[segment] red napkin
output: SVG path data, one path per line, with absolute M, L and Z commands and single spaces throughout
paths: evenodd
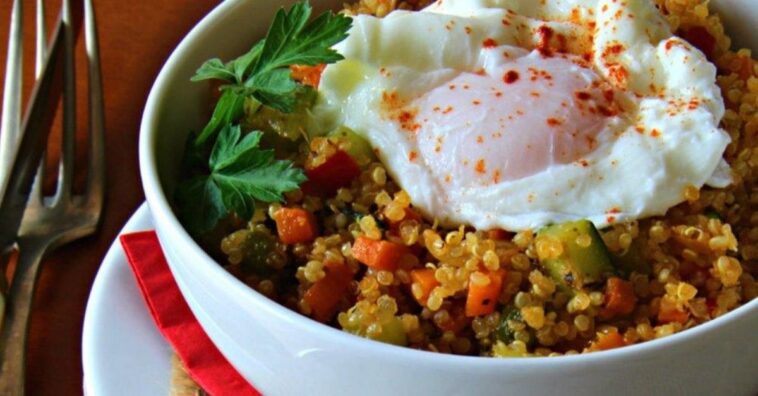
M 261 395 L 251 384 L 247 382 L 219 351 L 201 327 L 180 292 L 162 252 L 157 236 L 154 231 L 148 231 L 122 235 L 120 240 L 151 314 L 162 334 L 172 346 L 194 380 L 207 392 L 212 395 L 257 396 Z

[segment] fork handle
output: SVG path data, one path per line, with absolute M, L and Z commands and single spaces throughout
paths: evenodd
M 17 396 L 24 395 L 25 380 L 26 350 L 29 322 L 34 293 L 38 278 L 41 260 L 45 252 L 45 244 L 32 244 L 25 246 L 21 246 L 16 269 L 13 275 L 8 296 L 5 317 L 5 322 L 0 333 L 0 365 L 0 395 Z

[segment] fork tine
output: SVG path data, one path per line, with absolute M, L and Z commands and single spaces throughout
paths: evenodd
M 36 7 L 36 36 L 35 69 L 35 77 L 38 79 L 44 66 L 44 62 L 47 55 L 47 38 L 46 19 L 45 4 L 44 0 L 37 0 Z
M 104 196 L 105 183 L 104 134 L 104 117 L 102 85 L 101 76 L 98 38 L 95 13 L 91 0 L 84 0 L 84 16 L 85 44 L 87 53 L 89 84 L 89 129 L 90 158 L 87 175 L 86 198 L 88 205 L 95 205 L 101 210 Z
M 52 205 L 56 206 L 60 203 L 69 201 L 72 193 L 75 147 L 76 119 L 76 102 L 75 97 L 76 93 L 74 63 L 74 37 L 73 18 L 70 4 L 70 0 L 62 0 L 62 18 L 64 26 L 64 73 L 63 108 L 63 122 L 61 148 L 61 154 L 59 168 L 58 187 Z
M 21 111 L 21 86 L 23 15 L 21 0 L 13 0 L 10 27 L 6 69 L 3 97 L 2 118 L 0 126 L 0 193 L 4 190 L 8 177 L 6 173 L 10 171 L 20 127 Z
M 35 77 L 39 78 L 43 68 L 45 59 L 47 55 L 47 38 L 46 19 L 45 4 L 44 0 L 37 0 L 36 7 L 36 36 L 35 59 Z M 45 179 L 46 171 L 46 154 L 43 152 L 37 174 L 29 196 L 30 204 L 39 205 L 42 203 L 42 187 Z

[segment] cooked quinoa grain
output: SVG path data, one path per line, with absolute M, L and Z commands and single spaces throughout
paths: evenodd
M 263 294 L 299 312 L 356 335 L 411 348 L 457 354 L 503 357 L 572 355 L 643 342 L 677 333 L 718 317 L 758 297 L 758 92 L 758 67 L 749 50 L 734 50 L 718 16 L 710 13 L 705 0 L 655 0 L 659 8 L 679 35 L 695 43 L 712 40 L 713 46 L 701 49 L 718 68 L 718 81 L 727 109 L 721 125 L 733 139 L 723 156 L 734 171 L 734 183 L 724 189 L 687 187 L 683 193 L 685 201 L 662 216 L 613 225 L 596 233 L 579 231 L 566 240 L 557 231 L 529 230 L 513 233 L 500 230 L 477 230 L 464 226 L 448 230 L 425 218 L 413 206 L 407 193 L 397 186 L 387 169 L 371 155 L 356 159 L 361 170 L 352 181 L 324 195 L 302 190 L 286 194 L 284 203 L 260 204 L 248 223 L 229 232 L 209 251 L 221 251 L 228 270 Z M 354 153 L 356 142 L 331 136 L 301 142 L 294 155 L 294 163 L 309 170 L 324 164 L 339 151 Z M 277 216 L 283 208 L 300 208 L 315 220 L 319 235 L 310 241 L 286 244 L 277 236 Z M 383 16 L 395 9 L 419 9 L 431 1 L 361 0 L 345 7 L 344 13 Z M 608 260 L 580 270 L 564 263 L 575 249 L 598 249 Z

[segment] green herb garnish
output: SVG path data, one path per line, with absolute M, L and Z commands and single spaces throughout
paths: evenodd
M 285 113 L 291 112 L 295 107 L 298 91 L 310 88 L 297 83 L 291 76 L 289 66 L 295 65 L 308 65 L 331 64 L 344 58 L 330 47 L 345 39 L 353 20 L 346 16 L 329 12 L 323 14 L 308 23 L 313 8 L 306 2 L 301 2 L 294 5 L 289 11 L 279 10 L 276 15 L 265 39 L 255 45 L 249 52 L 234 60 L 225 64 L 219 59 L 212 59 L 204 63 L 198 70 L 192 80 L 197 81 L 212 79 L 228 82 L 220 88 L 225 91 L 217 105 L 212 119 L 196 139 L 196 144 L 201 145 L 214 135 L 223 125 L 224 120 L 237 119 L 242 115 L 244 99 L 251 97 L 263 104 Z
M 218 222 L 230 213 L 235 213 L 246 220 L 252 217 L 255 200 L 266 202 L 280 202 L 284 192 L 295 190 L 306 178 L 302 169 L 293 167 L 291 161 L 275 160 L 273 150 L 264 150 L 259 147 L 261 133 L 256 131 L 242 136 L 240 127 L 227 125 L 220 133 L 209 158 L 210 174 L 196 176 L 182 183 L 177 190 L 177 198 L 184 223 L 190 231 L 200 233 L 212 229 Z
M 262 131 L 244 133 L 239 124 L 249 101 L 287 114 L 298 108 L 298 101 L 313 95 L 300 95 L 312 89 L 291 79 L 289 65 L 313 65 L 333 63 L 344 58 L 330 47 L 346 38 L 352 23 L 352 18 L 327 12 L 309 22 L 313 8 L 306 2 L 298 2 L 288 12 L 282 9 L 277 12 L 266 37 L 237 59 L 224 63 L 219 59 L 212 59 L 204 63 L 197 71 L 191 81 L 220 80 L 225 83 L 219 88 L 223 91 L 208 123 L 199 134 L 191 136 L 184 153 L 184 179 L 177 188 L 175 197 L 183 224 L 195 235 L 210 231 L 223 219 L 234 213 L 243 220 L 252 217 L 256 201 L 269 202 L 283 202 L 283 193 L 295 190 L 306 180 L 303 170 L 294 167 L 291 161 L 275 159 L 273 150 L 264 150 L 259 147 Z

